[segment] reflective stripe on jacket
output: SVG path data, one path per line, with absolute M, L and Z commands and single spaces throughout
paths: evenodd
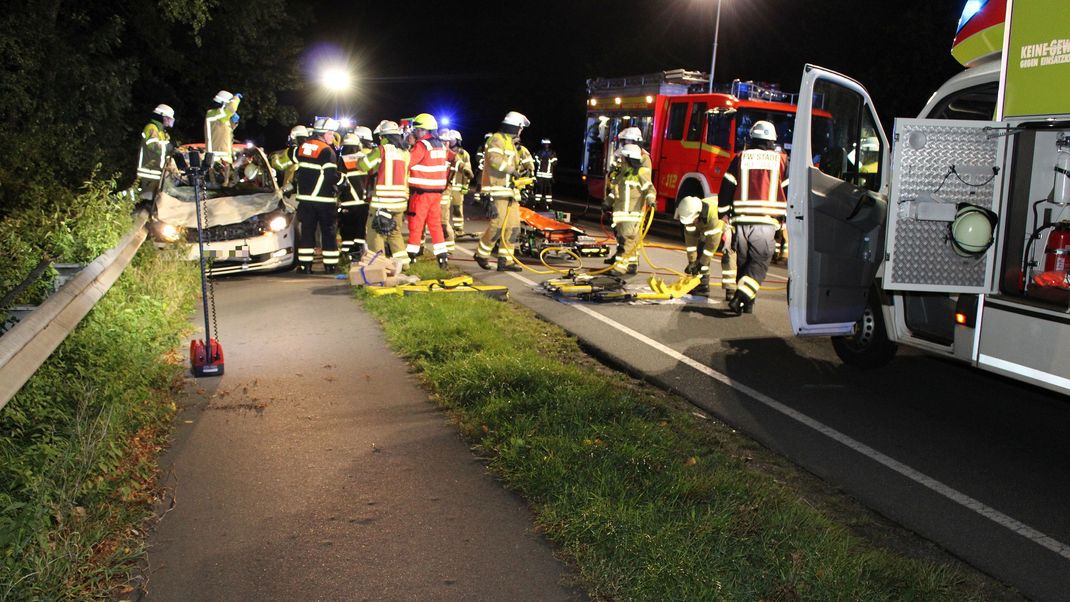
M 142 132 L 142 139 L 139 153 L 137 175 L 143 179 L 150 180 L 157 180 L 161 179 L 168 154 L 170 139 L 162 123 L 152 119 L 145 127 Z
M 332 203 L 336 201 L 338 177 L 335 151 L 331 147 L 321 140 L 313 138 L 305 141 L 298 147 L 297 156 L 298 165 L 296 177 L 297 199 L 301 201 L 326 202 Z
M 443 192 L 446 188 L 449 168 L 448 161 L 448 151 L 442 141 L 429 136 L 417 141 L 410 154 L 408 182 L 410 190 L 417 190 L 425 192 Z
M 644 205 L 652 205 L 656 199 L 656 191 L 652 182 L 652 164 L 649 154 L 644 150 L 639 167 L 635 168 L 623 158 L 616 158 L 610 168 L 606 183 L 607 187 L 606 200 L 612 207 L 614 225 L 624 222 L 639 222 Z
M 736 155 L 730 164 L 724 176 L 719 193 L 720 213 L 724 214 L 731 210 L 732 224 L 769 225 L 779 227 L 786 215 L 786 197 L 788 161 L 787 155 L 776 150 L 748 149 Z
M 518 152 L 512 136 L 501 132 L 496 132 L 488 139 L 484 148 L 484 163 L 481 175 L 481 192 L 495 198 L 513 198 L 514 192 L 512 185 L 513 174 L 519 169 Z
M 376 173 L 375 184 L 372 192 L 370 205 L 372 209 L 383 208 L 393 210 L 404 210 L 407 206 L 409 196 L 408 177 L 408 169 L 410 157 L 408 150 L 400 149 L 390 144 L 383 142 L 375 149 L 359 160 L 358 165 L 366 170 L 371 165 Z

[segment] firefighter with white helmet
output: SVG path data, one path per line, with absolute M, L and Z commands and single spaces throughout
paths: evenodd
M 410 155 L 408 182 L 410 194 L 408 210 L 409 222 L 409 237 L 407 251 L 410 261 L 414 262 L 421 249 L 425 225 L 431 238 L 433 251 L 441 268 L 448 266 L 448 249 L 441 221 L 441 202 L 443 193 L 447 188 L 449 165 L 449 151 L 444 142 L 435 135 L 438 129 L 437 119 L 427 113 L 421 113 L 413 119 L 411 133 L 413 144 Z
M 675 211 L 675 217 L 685 228 L 684 238 L 688 264 L 685 270 L 686 274 L 700 276 L 700 283 L 692 292 L 706 295 L 709 291 L 709 275 L 711 262 L 722 240 L 722 236 L 725 225 L 718 215 L 718 205 L 716 197 L 703 199 L 693 196 L 682 198 Z
M 299 146 L 296 155 L 298 164 L 296 182 L 298 204 L 297 215 L 301 230 L 297 251 L 298 269 L 301 273 L 310 273 L 314 257 L 316 229 L 319 229 L 322 248 L 322 260 L 327 274 L 336 271 L 340 256 L 336 236 L 336 217 L 337 188 L 339 181 L 337 158 L 333 145 L 339 124 L 336 120 L 329 118 L 319 118 L 314 122 L 312 135 Z
M 470 153 L 462 147 L 463 140 L 460 132 L 456 130 L 450 130 L 450 142 L 453 159 L 451 164 L 448 211 L 450 228 L 452 233 L 451 241 L 467 235 L 464 231 L 464 220 L 463 203 L 474 175 Z
M 777 132 L 769 121 L 758 121 L 751 127 L 748 147 L 733 158 L 723 178 L 719 193 L 719 210 L 722 216 L 730 215 L 735 231 L 734 245 L 737 257 L 737 289 L 729 303 L 729 307 L 735 314 L 750 313 L 767 271 L 774 252 L 775 236 L 786 216 L 786 189 L 788 185 L 788 157 L 776 148 Z
M 338 219 L 341 242 L 341 252 L 349 255 L 350 259 L 355 262 L 363 255 L 366 244 L 365 234 L 367 227 L 368 208 L 366 196 L 368 173 L 360 167 L 360 158 L 367 154 L 370 149 L 365 147 L 360 134 L 355 130 L 344 136 L 339 157 L 339 169 L 342 185 L 339 192 L 339 214 Z M 364 127 L 368 134 L 370 139 L 370 130 Z
M 513 256 L 514 248 L 519 236 L 520 224 L 518 204 L 519 196 L 514 180 L 521 168 L 518 147 L 518 140 L 522 130 L 531 124 L 525 116 L 515 111 L 510 111 L 504 117 L 497 131 L 487 141 L 484 151 L 484 163 L 481 175 L 481 192 L 489 198 L 486 208 L 489 219 L 488 227 L 482 234 L 474 259 L 482 269 L 491 269 L 488 259 L 498 245 L 497 271 L 521 271 Z
M 607 260 L 618 273 L 633 275 L 638 271 L 638 248 L 643 210 L 654 206 L 657 194 L 652 181 L 652 165 L 649 154 L 630 138 L 618 150 L 606 178 L 605 209 L 611 211 L 611 225 L 618 239 L 618 253 Z M 638 128 L 627 128 L 623 133 Z
M 536 164 L 535 197 L 536 204 L 549 209 L 553 203 L 552 188 L 557 162 L 557 154 L 553 151 L 550 138 L 542 138 L 541 143 L 541 148 L 535 157 Z
M 225 90 L 221 90 L 211 99 L 215 105 L 208 109 L 205 119 L 205 149 L 210 167 L 218 162 L 221 166 L 222 173 L 219 180 L 212 182 L 227 186 L 231 181 L 231 167 L 233 163 L 233 132 L 240 118 L 237 111 L 242 98 L 242 93 L 232 94 Z M 217 176 L 214 170 L 210 172 L 210 179 L 215 180 Z
M 169 105 L 159 104 L 154 110 L 148 124 L 142 129 L 137 171 L 138 180 L 135 186 L 140 188 L 139 197 L 144 200 L 151 200 L 159 188 L 166 162 L 171 150 L 171 142 L 168 130 L 174 125 L 174 111 Z
M 307 127 L 303 125 L 296 125 L 290 131 L 287 142 L 287 147 L 273 152 L 268 157 L 270 165 L 275 172 L 276 180 L 281 190 L 286 194 L 292 194 L 292 184 L 297 168 L 296 152 L 301 143 L 309 137 L 309 132 Z
M 384 119 L 373 131 L 379 138 L 379 144 L 360 159 L 358 163 L 359 167 L 368 173 L 373 182 L 369 200 L 369 216 L 366 232 L 367 250 L 374 252 L 385 252 L 389 249 L 389 255 L 401 266 L 407 258 L 405 242 L 401 232 L 409 195 L 408 179 L 409 153 L 404 147 L 402 130 L 396 122 Z

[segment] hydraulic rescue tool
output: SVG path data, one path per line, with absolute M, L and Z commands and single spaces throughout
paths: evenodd
M 218 337 L 215 319 L 214 289 L 208 277 L 204 247 L 204 230 L 207 226 L 207 217 L 204 205 L 204 172 L 199 153 L 194 150 L 189 155 L 187 174 L 194 192 L 195 211 L 196 211 L 203 313 L 205 334 L 203 340 L 193 339 L 190 344 L 190 355 L 192 372 L 195 377 L 212 376 L 221 376 L 224 372 L 224 363 L 223 350 L 218 340 L 212 337 L 213 330 Z

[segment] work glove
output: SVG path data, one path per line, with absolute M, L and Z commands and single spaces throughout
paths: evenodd
M 239 122 L 240 118 L 239 114 L 235 114 L 231 117 L 230 121 L 234 124 L 236 124 Z
M 234 97 L 240 99 L 241 99 L 243 98 L 243 94 L 239 92 L 239 93 L 234 94 Z
M 495 219 L 499 217 L 496 205 L 489 195 L 481 196 L 481 202 L 482 208 L 488 219 Z
M 699 273 L 700 266 L 696 262 L 690 262 L 684 270 L 686 274 L 691 275 L 695 275 Z
M 372 218 L 372 226 L 373 230 L 382 235 L 388 235 L 396 228 L 396 224 L 391 213 L 384 209 L 378 209 Z

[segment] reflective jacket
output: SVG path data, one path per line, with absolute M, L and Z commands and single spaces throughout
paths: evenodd
M 484 149 L 484 162 L 481 177 L 481 193 L 496 198 L 514 198 L 514 189 L 512 185 L 513 175 L 517 173 L 519 166 L 518 152 L 512 136 L 498 131 L 488 139 Z
M 240 98 L 234 98 L 224 106 L 208 109 L 205 120 L 205 143 L 206 152 L 210 152 L 219 157 L 231 158 L 233 154 L 233 135 L 234 125 L 231 120 L 236 113 Z
M 786 189 L 788 185 L 788 156 L 776 150 L 748 149 L 737 154 L 731 162 L 723 178 L 719 192 L 719 211 L 723 216 L 731 212 L 731 224 L 780 226 L 786 216 Z
M 384 208 L 393 211 L 403 211 L 408 207 L 409 189 L 407 181 L 409 161 L 409 152 L 386 142 L 381 142 L 380 145 L 359 159 L 358 167 L 369 173 L 375 173 L 374 186 L 371 193 L 370 209 Z
M 517 177 L 533 177 L 535 173 L 535 162 L 533 157 L 528 148 L 522 145 L 517 145 L 519 167 L 517 171 Z
M 310 138 L 302 143 L 298 148 L 297 155 L 298 164 L 296 178 L 297 200 L 304 201 L 334 203 L 337 195 L 337 184 L 339 180 L 335 150 L 321 140 L 314 138 Z
M 360 168 L 360 158 L 368 152 L 358 147 L 347 146 L 342 148 L 342 153 L 339 157 L 339 166 L 340 174 L 347 184 L 340 189 L 340 206 L 356 206 L 366 204 L 367 171 Z
M 439 139 L 427 135 L 415 143 L 410 153 L 408 182 L 411 193 L 428 192 L 442 192 L 447 188 L 449 152 L 444 143 Z
M 607 189 L 605 199 L 612 207 L 614 225 L 624 222 L 639 222 L 644 205 L 653 205 L 656 199 L 656 191 L 652 183 L 652 163 L 648 152 L 643 150 L 639 168 L 634 168 L 623 156 L 614 159 L 606 179 Z
M 470 154 L 464 148 L 458 147 L 454 150 L 454 159 L 450 167 L 450 189 L 456 191 L 467 192 L 468 186 L 474 176 Z
M 557 159 L 556 153 L 552 150 L 542 150 L 535 156 L 536 166 L 536 178 L 553 179 L 554 173 L 556 167 Z
M 693 223 L 685 226 L 684 241 L 689 263 L 699 262 L 702 274 L 707 273 L 711 262 L 719 246 L 724 227 L 724 223 L 718 215 L 718 205 L 716 199 L 712 198 L 702 199 L 702 205 L 699 216 Z
M 162 123 L 156 120 L 152 120 L 143 128 L 138 162 L 137 175 L 144 180 L 160 181 L 169 152 L 170 138 Z

